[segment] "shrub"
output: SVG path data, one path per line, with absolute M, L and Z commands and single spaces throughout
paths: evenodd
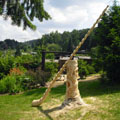
M 7 88 L 6 87 L 5 83 L 2 79 L 0 82 L 0 93 L 5 93 Z
M 88 69 L 89 74 L 93 74 L 97 72 L 95 72 L 95 67 L 94 69 L 93 65 L 89 65 L 88 63 L 87 67 L 87 71 Z
M 22 75 L 24 73 L 18 68 L 14 68 L 10 69 L 10 75 L 14 74 L 17 75 Z
M 35 70 L 36 71 L 31 70 L 27 70 L 29 71 L 25 74 L 28 75 L 30 77 L 31 81 L 30 80 L 30 85 L 34 85 L 41 84 L 39 85 L 44 86 L 47 81 L 49 81 L 58 70 L 57 67 L 58 69 L 58 64 L 53 62 L 47 62 L 45 66 L 45 71 L 41 70 L 41 68 L 40 67 Z
M 38 68 L 36 72 L 36 81 L 38 84 L 39 82 L 41 86 L 44 86 L 47 81 L 49 81 L 49 80 L 51 76 L 51 71 L 47 72 L 41 70 L 41 68 Z
M 0 79 L 1 79 L 6 75 L 8 74 L 11 68 L 13 68 L 14 64 L 14 57 L 10 55 L 6 55 L 5 57 L 0 57 Z
M 8 76 L 10 75 L 7 76 L 0 81 L 0 86 L 2 86 L 2 88 L 0 92 L 1 93 L 11 93 L 16 91 L 17 92 L 16 90 L 17 88 L 18 87 L 14 84 L 16 84 L 16 80 L 14 76 Z
M 82 60 L 78 60 L 78 68 L 79 74 L 81 79 L 85 77 L 89 74 L 89 72 L 87 68 L 87 62 L 86 62 Z
M 29 55 L 25 55 L 19 56 L 16 58 L 16 64 L 17 68 L 19 66 L 24 66 L 24 68 L 29 69 L 36 69 L 40 64 L 40 58 L 36 57 L 38 56 L 34 56 L 27 54 Z
M 45 66 L 45 70 L 46 72 L 50 72 L 52 77 L 58 70 L 58 64 L 54 62 L 46 62 Z
M 42 70 L 40 69 L 42 68 L 39 68 L 35 71 L 30 70 L 25 74 L 28 76 L 30 76 L 31 81 L 30 82 L 30 86 L 33 86 L 34 84 L 34 86 L 38 84 L 41 84 L 39 85 L 44 86 L 46 82 L 50 79 L 51 75 L 51 73 L 50 72 L 46 72 Z
M 13 93 L 17 93 L 22 91 L 26 89 L 27 89 L 27 87 L 25 83 L 24 84 L 25 76 L 23 75 L 15 75 L 11 74 L 13 75 L 8 75 L 2 79 L 1 78 L 0 85 L 0 93 L 11 93 L 11 94 Z
M 61 47 L 57 44 L 51 43 L 53 44 L 48 44 L 47 47 L 48 50 L 51 51 L 61 51 Z
M 95 73 L 95 70 L 93 66 L 88 64 L 87 63 L 86 61 L 82 60 L 78 60 L 78 71 L 81 79 L 82 79 L 88 75 L 91 74 Z
M 92 57 L 92 65 L 94 68 L 96 73 L 97 72 L 101 72 L 99 71 L 103 70 L 103 61 L 99 56 L 98 58 L 99 54 L 98 56 L 99 47 L 98 46 L 93 48 L 92 48 L 90 52 L 90 56 Z
M 46 59 L 51 59 L 52 61 L 55 57 L 55 55 L 53 53 L 50 53 L 46 54 Z

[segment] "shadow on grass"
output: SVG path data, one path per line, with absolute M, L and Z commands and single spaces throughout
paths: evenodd
M 43 95 L 46 89 L 47 88 L 38 88 L 40 89 L 36 89 L 25 92 L 23 95 L 28 96 L 35 95 L 33 96 Z M 62 85 L 55 88 L 52 88 L 50 94 L 57 95 L 64 95 L 66 90 L 66 86 L 64 85 Z
M 79 82 L 79 87 L 80 93 L 82 97 L 97 96 L 107 94 L 115 93 L 120 92 L 120 85 L 116 85 L 112 86 L 103 84 L 101 84 L 99 80 L 93 80 L 95 81 L 91 81 Z M 50 96 L 56 97 L 57 98 L 63 95 L 65 95 L 66 89 L 66 85 L 62 85 L 55 88 L 52 88 L 50 94 Z M 38 96 L 42 96 L 44 93 L 46 89 L 47 88 L 38 88 L 40 89 L 35 89 L 24 93 L 25 96 L 31 96 L 29 95 Z
M 25 96 L 29 96 L 33 95 L 36 96 L 41 95 L 45 92 L 46 88 L 38 88 L 40 89 L 36 89 L 30 90 L 24 93 Z
M 114 85 L 100 84 L 102 83 L 98 80 L 96 80 L 94 81 L 80 82 L 79 84 L 79 88 L 81 96 L 84 97 L 98 96 L 107 94 L 116 93 L 120 92 L 120 85 Z
M 36 108 L 48 118 L 51 120 L 53 120 L 53 119 L 49 114 L 49 113 L 59 110 L 61 110 L 61 106 L 55 107 L 50 109 L 44 110 L 43 110 L 42 106 L 40 106 Z
M 99 80 L 94 80 L 96 81 L 89 81 L 79 82 L 79 87 L 80 93 L 82 98 L 86 97 L 99 96 L 109 94 L 116 93 L 120 92 L 120 85 L 109 86 L 105 84 L 101 84 Z M 65 85 L 62 85 L 55 88 L 52 88 L 52 89 L 50 93 L 50 97 L 48 97 L 47 101 L 49 105 L 49 103 L 48 101 L 52 100 L 51 99 L 51 97 L 53 97 L 57 99 L 62 96 L 65 95 L 66 87 Z M 54 119 L 50 116 L 49 112 L 50 113 L 54 111 L 60 110 L 62 108 L 59 106 L 45 110 L 42 107 L 42 106 L 36 108 L 47 117 L 47 119 L 53 120 Z M 35 97 L 41 97 L 45 91 L 47 89 L 45 88 L 39 88 L 41 89 L 36 89 L 29 91 L 23 94 L 26 96 L 31 96 L 31 95 Z M 32 98 L 33 100 L 33 97 Z

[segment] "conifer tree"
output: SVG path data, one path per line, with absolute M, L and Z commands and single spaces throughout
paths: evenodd
M 46 20 L 47 20 L 51 17 L 50 16 L 45 10 L 43 4 L 44 1 L 42 0 L 0 0 L 0 15 L 4 15 L 3 16 L 6 21 L 8 17 L 10 17 L 12 21 L 12 24 L 15 25 L 19 26 L 23 25 L 23 29 L 26 29 L 28 27 L 34 30 L 36 29 L 36 27 L 32 22 L 34 19 L 35 18 L 42 22 L 44 18 Z
M 111 82 L 117 83 L 119 82 L 120 84 L 120 7 L 118 4 L 117 6 L 116 0 L 115 0 L 113 5 L 109 10 L 104 16 L 101 21 L 98 25 L 98 27 L 96 31 L 96 40 L 98 40 L 98 44 L 99 48 L 98 53 L 98 60 L 101 61 L 101 64 L 103 68 L 103 71 L 105 71 L 107 76 Z

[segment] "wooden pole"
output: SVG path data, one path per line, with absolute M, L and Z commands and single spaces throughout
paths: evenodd
M 59 76 L 60 78 L 60 76 L 64 70 L 67 65 L 68 61 L 72 59 L 75 55 L 79 49 L 83 44 L 87 38 L 93 30 L 96 25 L 104 14 L 108 7 L 109 7 L 107 4 L 107 6 L 103 11 L 102 13 L 96 21 L 88 32 L 79 44 L 73 52 L 70 57 L 69 60 L 68 59 L 57 74 L 53 79 L 53 80 L 48 88 L 45 92 L 42 98 L 37 100 L 33 100 L 32 102 L 32 106 L 35 107 L 36 107 L 43 103 L 43 102 L 46 98 L 48 95 L 48 94 L 53 86 L 53 85 L 58 78 Z
M 43 49 L 42 54 L 42 68 L 40 69 L 45 70 L 45 51 Z

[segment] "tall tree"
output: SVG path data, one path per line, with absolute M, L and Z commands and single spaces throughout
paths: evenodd
M 96 31 L 96 34 L 98 42 L 99 47 L 98 54 L 100 60 L 101 58 L 101 63 L 104 71 L 105 71 L 107 76 L 111 82 L 119 82 L 120 84 L 120 6 L 117 5 L 115 0 L 113 6 L 109 9 L 108 13 L 105 14 L 101 21 L 98 25 L 98 27 Z
M 43 6 L 43 2 L 45 1 L 41 0 L 0 0 L 0 15 L 3 15 L 5 20 L 9 17 L 11 18 L 13 26 L 14 24 L 20 26 L 22 24 L 24 29 L 26 29 L 26 27 L 28 27 L 34 30 L 36 29 L 36 27 L 32 22 L 34 19 L 35 18 L 42 22 L 44 18 L 45 19 L 47 20 L 51 17 L 50 16 L 45 10 Z

